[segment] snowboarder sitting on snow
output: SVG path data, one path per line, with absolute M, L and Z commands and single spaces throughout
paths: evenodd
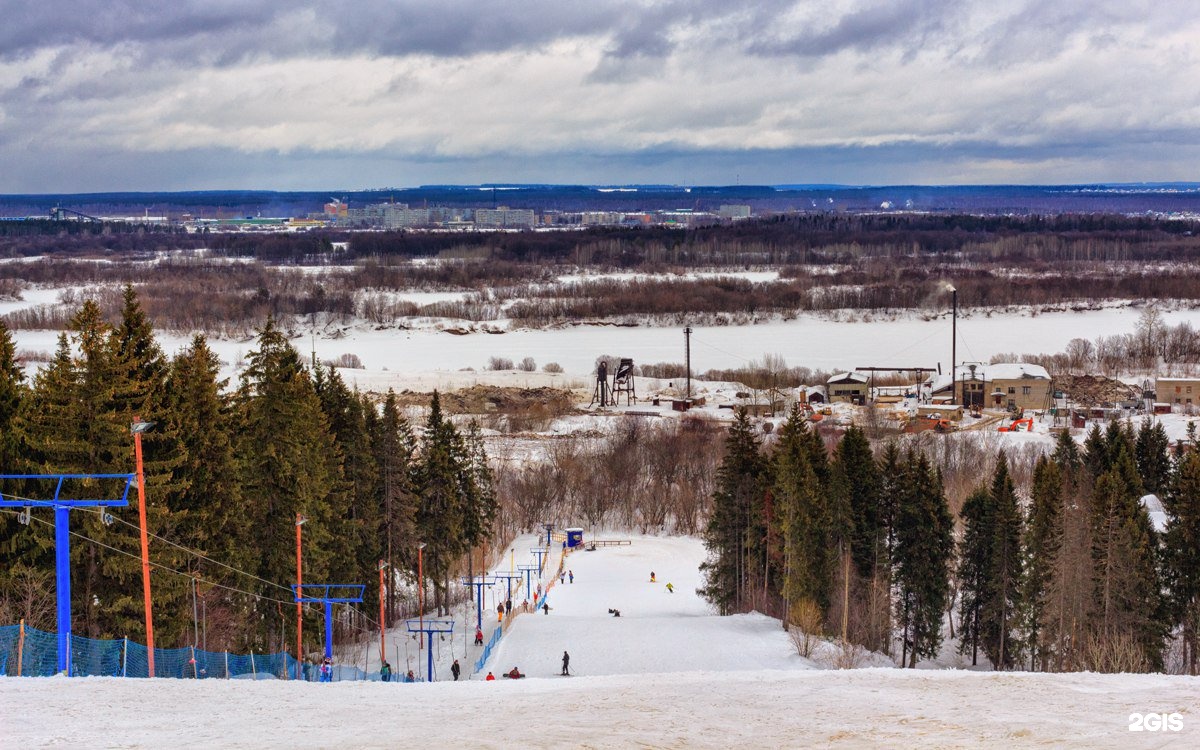
M 458 681 L 460 675 L 461 669 L 459 662 L 456 658 L 452 665 L 451 670 L 453 677 L 454 681 Z
M 655 581 L 656 583 L 656 579 L 654 571 L 651 571 L 650 576 L 650 582 L 654 583 Z
M 404 679 L 404 682 L 409 683 L 415 683 L 415 677 L 413 671 L 410 669 Z
M 512 670 L 504 675 L 507 677 L 513 679 L 519 679 L 525 676 L 523 673 L 519 672 L 518 668 L 515 665 Z
M 495 679 L 493 673 L 489 671 L 485 679 L 485 681 L 494 681 Z
M 381 667 L 380 671 L 381 681 L 385 682 L 389 682 L 391 677 L 391 668 L 389 662 L 384 661 Z
M 666 585 L 666 589 L 669 593 L 673 593 L 673 586 L 669 581 Z
M 611 608 L 607 610 L 611 614 L 615 617 L 620 617 L 620 611 L 616 609 Z

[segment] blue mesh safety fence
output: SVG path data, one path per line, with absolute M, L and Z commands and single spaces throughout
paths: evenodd
M 191 679 L 223 678 L 266 679 L 316 679 L 316 668 L 303 668 L 290 654 L 282 653 L 248 655 L 206 651 L 187 647 L 169 649 L 155 648 L 155 677 Z M 69 656 L 71 676 L 147 677 L 149 673 L 149 655 L 146 646 L 126 639 L 100 640 L 72 635 Z M 0 676 L 53 676 L 58 672 L 57 634 L 26 627 L 23 640 L 19 625 L 0 626 Z M 334 680 L 342 679 L 335 669 Z
M 500 640 L 503 634 L 503 628 L 497 627 L 493 632 L 490 639 L 484 648 L 481 655 L 474 665 L 474 672 L 477 673 L 482 671 L 495 646 Z

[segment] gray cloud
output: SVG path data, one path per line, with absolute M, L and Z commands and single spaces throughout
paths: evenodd
M 718 180 L 727 166 L 752 181 L 805 181 L 805 174 L 781 174 L 844 163 L 848 176 L 822 173 L 817 181 L 850 181 L 874 164 L 881 176 L 911 169 L 912 177 L 967 174 L 1039 181 L 1043 173 L 1109 180 L 1108 164 L 1133 172 L 1127 179 L 1175 179 L 1200 123 L 1200 92 L 1191 79 L 1200 57 L 1193 41 L 1200 33 L 1187 0 L 1064 0 L 1000 4 L 978 0 L 765 0 L 740 6 L 710 0 L 595 0 L 589 3 L 378 0 L 272 3 L 181 0 L 170 5 L 122 0 L 70 0 L 49 4 L 0 2 L 0 190 L 23 190 L 61 180 L 172 181 L 174 186 L 230 187 L 241 169 L 245 185 L 260 179 L 288 188 L 316 178 L 401 173 L 386 183 L 533 179 L 625 181 L 611 173 L 618 167 L 649 181 L 685 181 L 697 174 Z M 582 171 L 576 179 L 561 174 L 573 166 Z

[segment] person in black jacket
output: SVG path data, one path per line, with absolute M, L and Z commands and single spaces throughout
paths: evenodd
M 459 662 L 456 658 L 452 665 L 451 670 L 453 677 L 454 681 L 458 681 L 460 675 L 461 669 Z
M 561 674 L 565 676 L 569 676 L 569 662 L 570 658 L 568 652 L 564 651 L 562 659 L 562 669 Z

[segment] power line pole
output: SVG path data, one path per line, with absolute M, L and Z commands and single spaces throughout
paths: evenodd
M 691 387 L 690 344 L 690 337 L 692 333 L 692 328 L 688 326 L 684 328 L 685 340 L 685 351 L 686 373 L 686 398 L 690 400 L 691 396 Z

